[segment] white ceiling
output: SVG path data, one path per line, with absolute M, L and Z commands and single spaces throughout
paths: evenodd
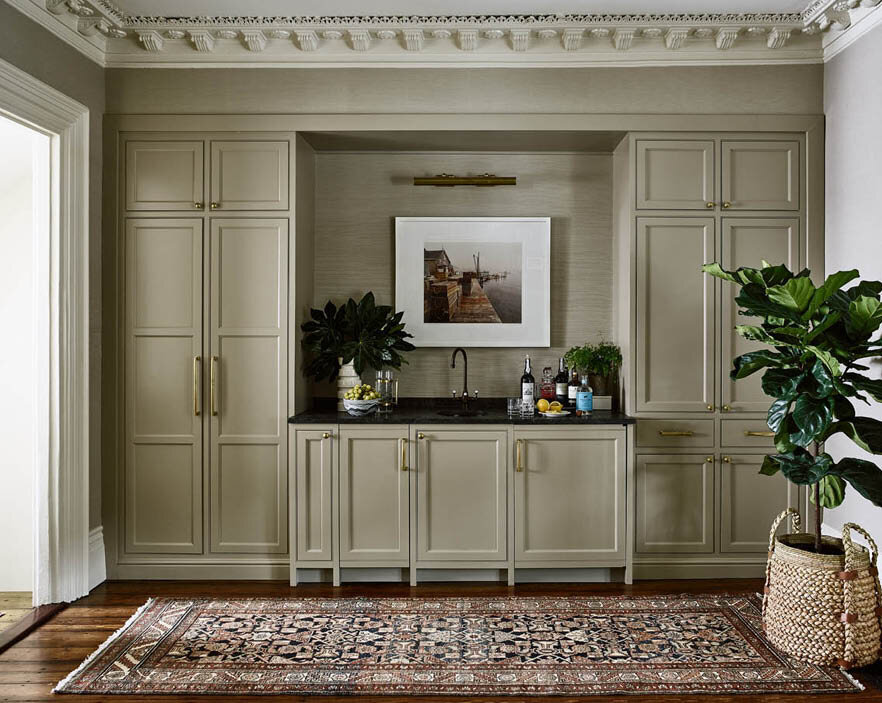
M 506 0 L 436 0 L 415 2 L 411 0 L 111 0 L 128 14 L 158 16 L 284 16 L 463 15 L 560 14 L 705 13 L 799 12 L 806 6 L 808 0 Z

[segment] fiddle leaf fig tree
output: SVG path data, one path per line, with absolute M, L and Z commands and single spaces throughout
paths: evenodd
M 772 266 L 764 262 L 761 269 L 743 267 L 729 272 L 716 263 L 704 265 L 702 271 L 741 287 L 735 301 L 742 315 L 759 318 L 759 324 L 735 326 L 740 335 L 765 346 L 735 358 L 730 376 L 738 380 L 763 370 L 762 390 L 773 399 L 766 419 L 775 436 L 776 453 L 765 457 L 760 473 L 773 475 L 780 471 L 793 483 L 811 486 L 814 504 L 829 508 L 841 505 L 848 484 L 877 506 L 882 506 L 882 470 L 870 460 L 848 457 L 836 460 L 822 448 L 826 439 L 841 433 L 870 454 L 882 454 L 882 421 L 856 415 L 854 401 L 882 401 L 882 380 L 868 378 L 866 360 L 882 355 L 882 341 L 878 334 L 882 321 L 882 281 L 861 281 L 844 290 L 844 286 L 859 278 L 858 270 L 841 271 L 830 275 L 820 286 L 813 286 L 808 269 L 795 274 L 783 265 Z M 820 511 L 816 511 L 815 552 L 821 551 Z

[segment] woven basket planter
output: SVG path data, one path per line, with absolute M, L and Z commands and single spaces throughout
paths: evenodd
M 834 665 L 846 668 L 871 664 L 880 657 L 880 586 L 876 567 L 878 552 L 876 545 L 867 532 L 851 522 L 843 526 L 842 539 L 823 537 L 823 543 L 836 548 L 842 554 L 819 554 L 799 548 L 799 545 L 814 545 L 814 536 L 799 531 L 799 517 L 796 510 L 789 508 L 778 516 L 772 525 L 763 602 L 763 623 L 767 637 L 778 649 L 801 660 L 820 665 Z M 775 537 L 776 529 L 788 515 L 792 516 L 794 533 Z M 870 550 L 851 541 L 852 530 L 864 536 L 870 546 Z

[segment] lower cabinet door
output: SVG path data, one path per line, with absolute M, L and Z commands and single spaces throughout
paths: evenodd
M 296 527 L 296 545 L 292 545 L 298 561 L 317 561 L 330 562 L 333 558 L 332 486 L 337 446 L 334 429 L 296 430 L 296 448 L 294 474 L 295 481 Z
M 515 431 L 515 565 L 548 562 L 610 562 L 623 560 L 625 551 L 625 430 L 597 428 L 557 428 L 543 431 Z
M 415 468 L 417 527 L 417 560 L 426 562 L 503 561 L 507 559 L 507 449 L 507 430 L 480 431 L 415 428 L 416 457 Z
M 721 552 L 753 552 L 762 553 L 768 551 L 769 531 L 773 519 L 782 511 L 789 507 L 799 508 L 799 487 L 788 481 L 780 472 L 773 476 L 759 474 L 764 455 L 734 455 L 723 455 L 720 467 L 720 520 Z M 784 532 L 789 523 L 785 523 L 780 530 Z
M 636 502 L 636 552 L 641 553 L 710 553 L 714 551 L 714 456 L 705 454 L 669 454 L 663 455 L 638 455 L 635 464 Z
M 409 557 L 409 474 L 407 461 L 409 453 L 408 425 L 395 427 L 341 428 L 339 437 L 340 495 L 340 561 L 342 566 L 359 562 L 382 562 L 389 566 L 407 566 Z

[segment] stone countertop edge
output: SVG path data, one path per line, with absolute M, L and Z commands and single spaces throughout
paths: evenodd
M 519 425 L 547 427 L 557 425 L 575 426 L 596 425 L 630 425 L 636 423 L 636 418 L 620 413 L 607 410 L 595 410 L 588 416 L 576 416 L 575 413 L 559 418 L 546 418 L 537 414 L 529 418 L 509 417 L 506 411 L 485 411 L 482 415 L 470 417 L 457 417 L 445 416 L 429 410 L 398 410 L 382 415 L 375 413 L 363 416 L 354 416 L 344 412 L 310 410 L 289 417 L 289 424 L 350 424 L 383 425 L 437 424 L 454 425 Z

